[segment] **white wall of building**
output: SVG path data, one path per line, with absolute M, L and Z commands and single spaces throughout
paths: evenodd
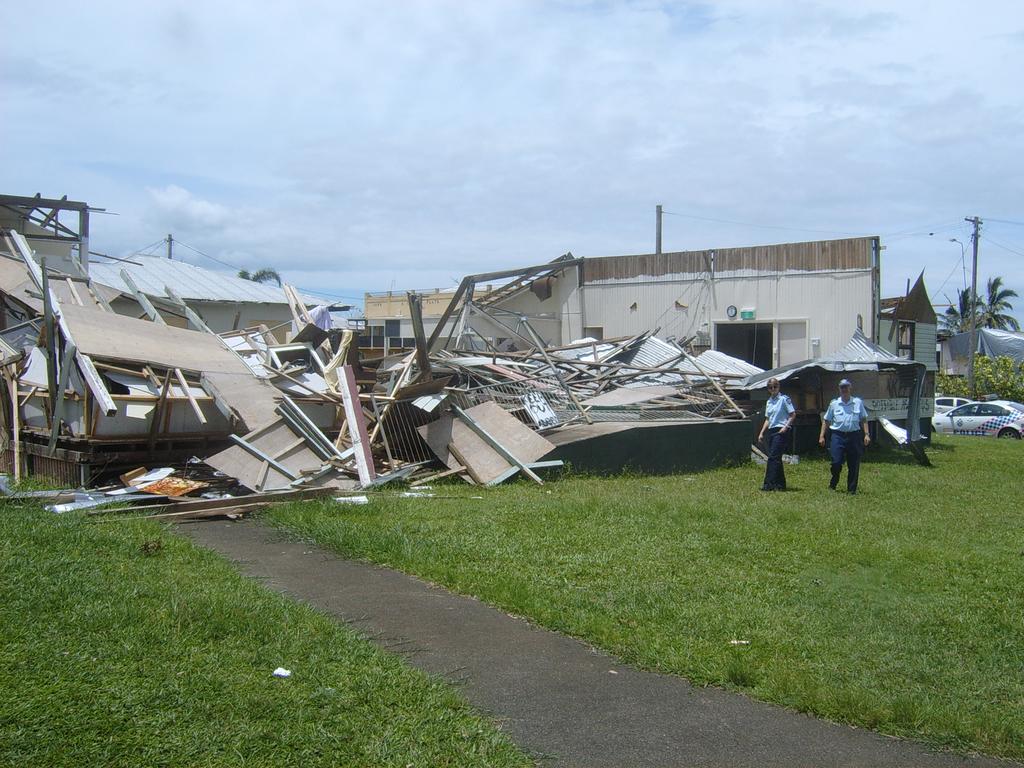
M 560 302 L 568 334 L 563 335 L 563 344 L 582 335 L 582 327 L 600 327 L 605 338 L 632 335 L 657 328 L 661 337 L 687 338 L 704 334 L 714 346 L 717 324 L 770 323 L 774 326 L 773 353 L 775 366 L 833 352 L 844 346 L 859 323 L 867 335 L 873 334 L 872 271 L 853 270 L 844 272 L 790 272 L 782 274 L 741 275 L 717 275 L 714 280 L 696 279 L 691 275 L 587 283 L 579 291 L 567 281 Z M 805 323 L 803 346 L 795 332 Z M 726 312 L 731 305 L 737 308 L 736 318 L 730 318 Z M 742 312 L 753 312 L 753 322 L 742 319 Z

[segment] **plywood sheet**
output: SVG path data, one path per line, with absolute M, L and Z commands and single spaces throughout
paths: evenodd
M 459 453 L 482 483 L 486 483 L 505 473 L 511 466 L 503 457 L 461 421 L 447 414 L 437 421 L 419 428 L 418 432 L 433 450 L 451 470 L 461 464 L 448 449 L 448 445 L 454 443 Z M 466 410 L 467 414 L 514 456 L 524 463 L 534 462 L 554 449 L 554 445 L 493 402 L 487 402 Z
M 202 374 L 201 382 L 210 395 L 227 403 L 244 423 L 243 429 L 252 430 L 277 418 L 276 408 L 280 401 L 280 392 L 265 380 L 256 378 L 249 372 L 247 367 L 243 365 L 244 373 L 211 372 Z
M 306 446 L 284 421 L 278 417 L 275 421 L 244 436 L 245 440 L 298 476 L 304 471 L 315 470 L 322 466 L 320 458 Z M 204 460 L 208 465 L 234 478 L 250 489 L 261 491 L 288 489 L 292 479 L 241 447 L 234 445 Z
M 190 371 L 236 373 L 244 373 L 251 377 L 251 371 L 235 354 L 224 348 L 220 341 L 212 334 L 163 325 L 126 316 L 97 311 L 92 308 L 61 304 L 60 311 L 68 325 L 81 353 L 99 359 L 112 359 L 153 365 L 165 368 L 179 368 Z

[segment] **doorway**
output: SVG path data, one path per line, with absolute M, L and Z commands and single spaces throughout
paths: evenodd
M 773 323 L 715 323 L 715 349 L 729 355 L 743 360 L 766 370 L 773 368 Z

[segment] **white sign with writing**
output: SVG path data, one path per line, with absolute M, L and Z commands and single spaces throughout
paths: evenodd
M 869 417 L 873 420 L 882 417 L 890 419 L 906 419 L 909 403 L 909 398 L 865 398 L 863 401 L 869 413 Z M 934 398 L 920 398 L 920 417 L 929 419 L 934 413 Z
M 521 396 L 520 399 L 535 425 L 539 428 L 545 428 L 557 426 L 560 423 L 556 415 L 545 398 L 540 393 L 532 392 Z

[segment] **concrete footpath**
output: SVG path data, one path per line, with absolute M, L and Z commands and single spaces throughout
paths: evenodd
M 178 532 L 236 562 L 241 572 L 349 624 L 382 647 L 402 654 L 410 664 L 456 684 L 469 703 L 496 719 L 515 742 L 545 765 L 596 767 L 613 766 L 1003 766 L 1013 765 L 1004 761 L 936 753 L 913 743 L 819 720 L 714 688 L 695 688 L 681 678 L 638 670 L 571 638 L 536 627 L 470 598 L 462 597 L 398 572 L 341 558 L 324 549 L 288 539 L 283 533 L 251 520 L 240 522 L 212 521 L 178 525 Z

